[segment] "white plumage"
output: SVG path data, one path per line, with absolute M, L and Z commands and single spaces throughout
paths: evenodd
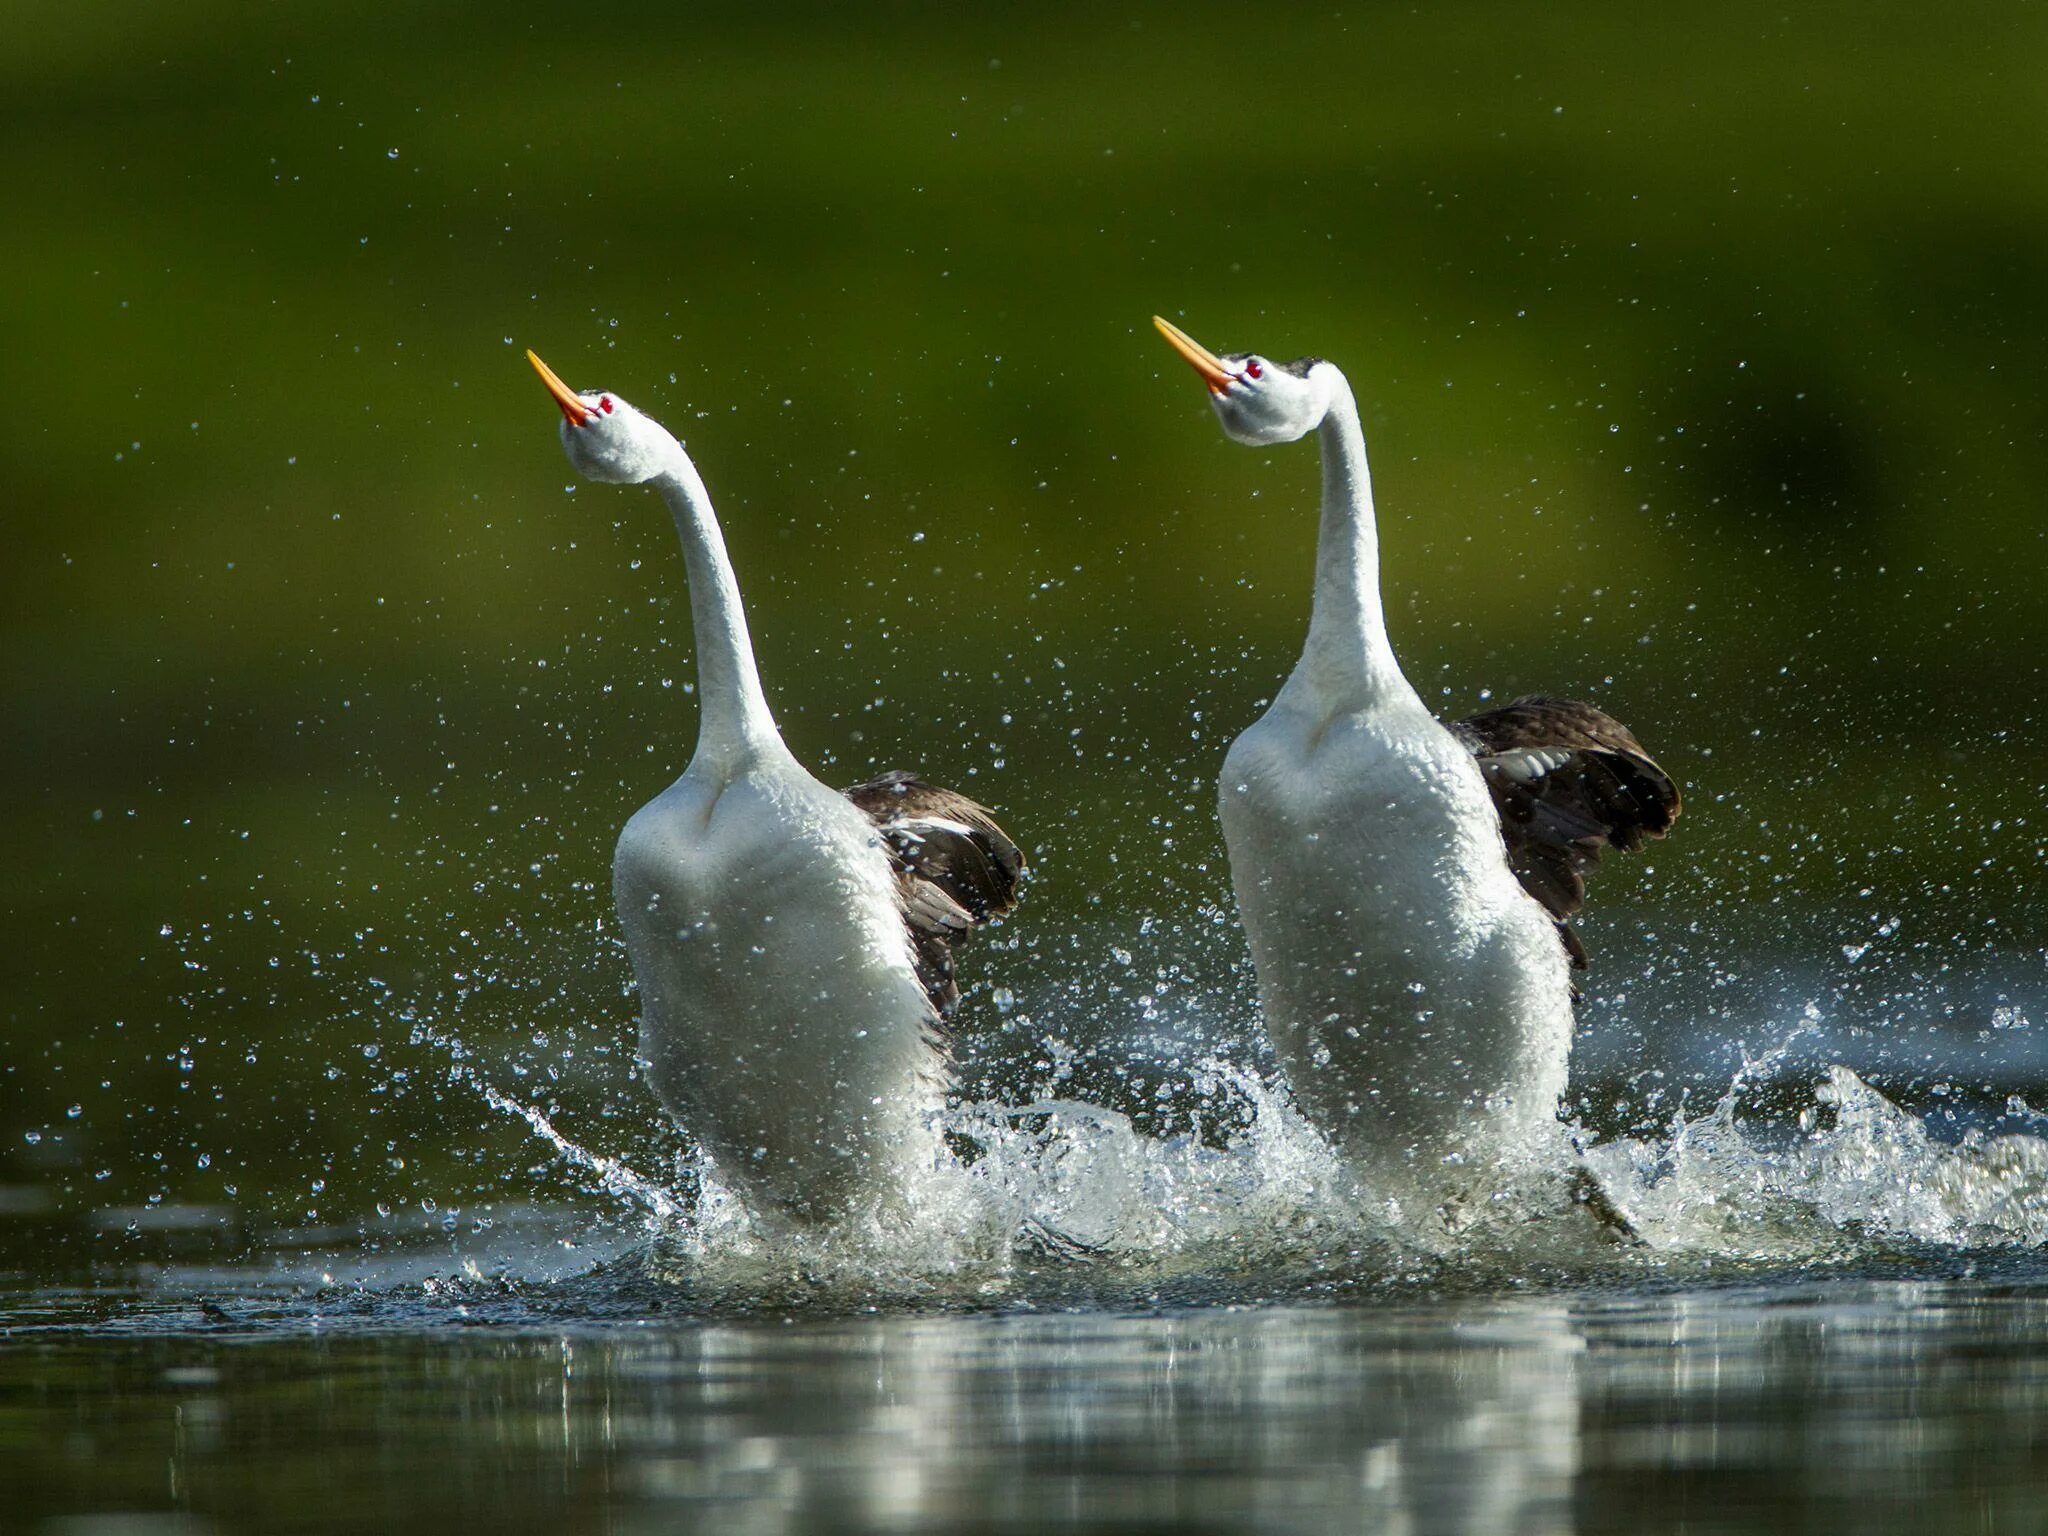
M 1312 619 L 1303 655 L 1268 710 L 1230 746 L 1219 782 L 1220 812 L 1236 898 L 1251 949 L 1265 1025 L 1301 1109 L 1383 1192 L 1433 1194 L 1471 1181 L 1462 1164 L 1555 1149 L 1573 1025 L 1571 964 L 1582 951 L 1564 923 L 1584 893 L 1577 876 L 1608 842 L 1659 834 L 1676 812 L 1676 793 L 1620 726 L 1589 706 L 1522 700 L 1518 715 L 1573 722 L 1555 745 L 1478 743 L 1468 722 L 1456 734 L 1435 719 L 1400 670 L 1385 629 L 1370 478 L 1357 408 L 1344 374 L 1321 359 L 1280 365 L 1252 354 L 1214 355 L 1163 319 L 1157 327 L 1204 379 L 1227 436 L 1261 447 L 1319 434 L 1324 482 Z M 1577 820 L 1555 814 L 1526 852 L 1535 873 L 1511 865 L 1503 813 L 1555 775 Z M 1635 775 L 1593 813 L 1579 815 L 1584 799 L 1619 773 L 1610 758 Z M 1558 900 L 1535 896 L 1540 876 L 1558 885 Z
M 708 1151 L 721 1174 L 758 1202 L 807 1219 L 842 1214 L 936 1155 L 936 1118 L 949 1078 L 940 1014 L 953 998 L 948 942 L 1010 904 L 1021 857 L 978 806 L 897 774 L 842 795 L 803 770 L 780 739 L 762 689 L 733 572 L 701 477 L 675 437 L 615 394 L 571 391 L 531 353 L 527 354 L 563 412 L 562 443 L 573 466 L 593 480 L 652 484 L 673 512 L 688 572 L 700 684 L 699 744 L 683 775 L 632 816 L 617 841 L 613 893 L 643 1006 L 640 1049 L 651 1085 L 667 1109 Z M 908 859 L 901 846 L 905 798 L 939 802 L 951 816 L 922 835 L 945 842 L 945 858 Z

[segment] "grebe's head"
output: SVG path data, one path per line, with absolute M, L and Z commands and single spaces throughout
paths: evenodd
M 1313 356 L 1279 364 L 1257 353 L 1213 354 L 1169 321 L 1155 316 L 1154 324 L 1174 350 L 1204 379 L 1223 431 L 1235 441 L 1252 446 L 1270 446 L 1297 440 L 1318 427 L 1326 416 L 1341 376 L 1333 366 Z
M 581 476 L 606 483 L 629 484 L 647 481 L 672 468 L 682 449 L 667 429 L 611 391 L 596 390 L 573 392 L 531 349 L 526 356 L 562 412 L 560 434 L 566 456 Z

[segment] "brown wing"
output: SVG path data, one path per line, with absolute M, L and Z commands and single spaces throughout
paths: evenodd
M 1584 907 L 1585 877 L 1609 847 L 1631 852 L 1667 833 L 1682 808 L 1678 789 L 1624 725 L 1590 704 L 1536 695 L 1452 723 L 1448 728 L 1475 755 L 1491 791 L 1514 872 L 1524 887 L 1553 917 L 1575 968 L 1587 967 L 1587 953 L 1567 920 Z
M 944 1018 L 958 1001 L 952 945 L 984 921 L 1007 913 L 1015 904 L 1024 856 L 986 809 L 963 796 L 931 785 L 909 772 L 895 771 L 845 791 L 846 797 L 876 825 L 895 869 L 899 896 L 918 974 L 936 1012 Z

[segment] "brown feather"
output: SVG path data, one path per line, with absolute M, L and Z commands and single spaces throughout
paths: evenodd
M 1532 695 L 1452 723 L 1448 728 L 1472 752 L 1484 774 L 1498 812 L 1511 866 L 1525 889 L 1552 915 L 1575 969 L 1587 968 L 1587 953 L 1568 920 L 1584 907 L 1586 877 L 1609 847 L 1630 853 L 1668 832 L 1682 808 L 1679 790 L 1625 726 L 1589 703 Z
M 952 946 L 984 922 L 1014 908 L 1025 856 L 983 807 L 961 795 L 926 783 L 914 774 L 898 770 L 845 790 L 846 797 L 874 823 L 896 874 L 898 897 L 912 946 L 916 971 L 937 1015 L 945 1018 L 959 1000 Z

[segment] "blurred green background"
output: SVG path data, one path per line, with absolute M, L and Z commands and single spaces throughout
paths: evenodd
M 1866 1026 L 1923 982 L 1954 1033 L 2022 1020 L 2043 992 L 2042 678 L 2048 466 L 2048 12 L 2023 6 L 1641 9 L 1509 4 L 1302 11 L 1233 6 L 596 8 L 592 6 L 0 6 L 5 537 L 0 1179 L 16 1235 L 90 1217 L 109 1244 L 160 1205 L 209 1204 L 255 1225 L 315 1227 L 547 1192 L 561 1177 L 523 1127 L 481 1103 L 480 1079 L 655 1167 L 675 1147 L 630 1071 L 633 1007 L 607 915 L 613 829 L 686 761 L 694 729 L 686 597 L 666 515 L 648 494 L 569 483 L 550 406 L 520 358 L 531 344 L 574 384 L 621 390 L 684 436 L 719 501 L 776 710 L 799 755 L 835 782 L 911 765 L 994 804 L 1040 866 L 1023 913 L 974 960 L 976 1029 L 1008 1007 L 1021 1088 L 1042 1040 L 1109 1042 L 1184 997 L 1227 1033 L 1246 1007 L 1209 789 L 1223 747 L 1291 664 L 1305 623 L 1317 472 L 1309 447 L 1255 454 L 1226 443 L 1147 318 L 1163 311 L 1216 348 L 1323 354 L 1346 368 L 1368 418 L 1397 648 L 1448 713 L 1537 687 L 1585 694 L 1626 718 L 1688 788 L 1676 840 L 1600 882 L 1593 1034 L 1655 1061 L 1655 1030 L 1744 1033 L 1712 1000 L 1747 974 L 1791 964 Z

